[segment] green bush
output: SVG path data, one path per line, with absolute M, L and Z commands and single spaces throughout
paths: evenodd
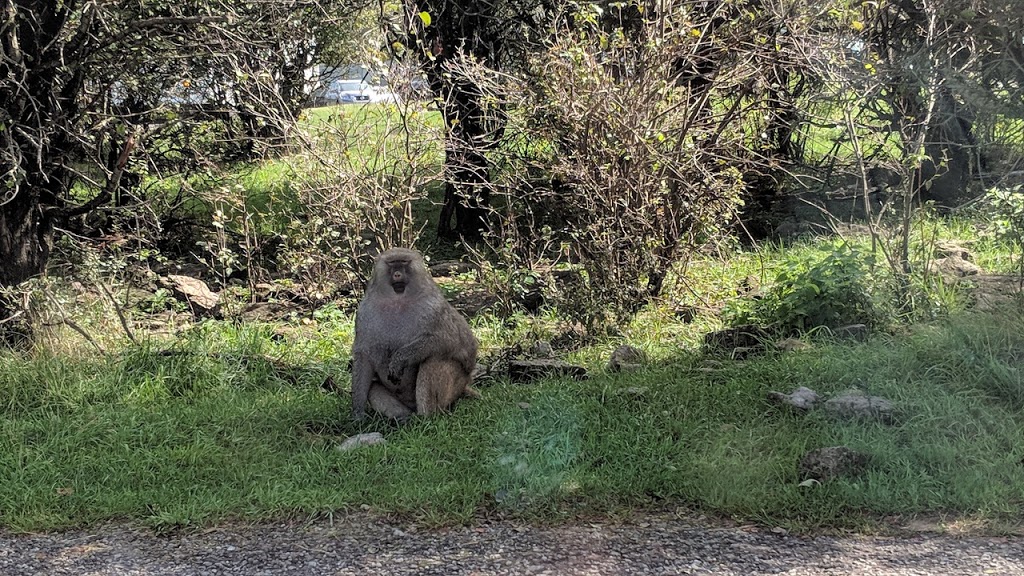
M 1020 255 L 1017 260 L 1018 273 L 1024 280 L 1024 188 L 1018 185 L 1011 188 L 994 188 L 987 193 L 986 200 L 989 207 L 991 222 L 994 229 L 994 235 L 999 239 L 1009 243 Z
M 845 244 L 838 244 L 818 250 L 819 258 L 791 257 L 783 263 L 774 281 L 761 298 L 736 304 L 726 314 L 736 324 L 755 323 L 788 334 L 800 332 L 823 326 L 834 327 L 857 323 L 877 324 L 880 313 L 871 289 L 875 283 L 872 274 L 872 258 Z

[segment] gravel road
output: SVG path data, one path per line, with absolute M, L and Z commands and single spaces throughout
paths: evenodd
M 721 575 L 1024 575 L 1024 538 L 960 538 L 932 535 L 901 537 L 796 537 L 748 527 L 708 527 L 692 521 L 656 516 L 620 523 L 600 523 L 542 528 L 509 522 L 482 523 L 476 526 L 437 530 L 414 530 L 400 524 L 360 517 L 335 523 L 238 525 L 224 526 L 201 532 L 161 536 L 140 528 L 112 525 L 76 532 L 29 535 L 0 534 L 0 575 L 174 576 L 237 575 L 371 575 L 375 574 L 460 575 L 620 575 L 716 574 Z

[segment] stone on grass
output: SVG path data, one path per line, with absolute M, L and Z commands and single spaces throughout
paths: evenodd
M 945 280 L 954 280 L 969 276 L 974 276 L 980 274 L 982 270 L 977 264 L 958 257 L 948 257 L 933 260 L 929 265 L 929 271 L 935 274 L 941 275 Z
M 788 395 L 777 391 L 772 391 L 767 394 L 769 400 L 780 404 L 787 405 L 802 411 L 807 411 L 815 407 L 819 400 L 819 395 L 814 391 L 806 387 L 801 386 Z
M 942 240 L 935 243 L 934 247 L 936 258 L 954 258 L 967 261 L 975 261 L 973 254 L 967 249 L 955 242 L 946 240 Z
M 360 434 L 346 438 L 337 448 L 339 451 L 346 452 L 364 446 L 371 446 L 385 443 L 386 441 L 382 434 L 378 432 Z
M 491 367 L 486 364 L 476 363 L 471 373 L 470 377 L 473 384 L 476 385 L 489 381 L 493 379 L 493 375 L 491 372 Z
M 550 342 L 543 340 L 539 340 L 532 344 L 528 352 L 530 356 L 537 358 L 550 358 L 554 356 L 554 352 Z
M 800 481 L 805 481 L 811 479 L 823 482 L 840 477 L 851 477 L 859 475 L 866 469 L 869 459 L 868 455 L 844 446 L 832 446 L 809 451 L 801 459 L 798 466 L 798 473 Z
M 641 367 L 645 358 L 644 352 L 634 347 L 627 345 L 619 345 L 612 353 L 606 367 L 609 372 L 633 371 Z
M 178 294 L 185 297 L 188 302 L 205 311 L 212 311 L 218 306 L 220 297 L 218 293 L 213 292 L 204 281 L 191 277 L 182 275 L 168 274 L 165 280 L 161 279 L 163 284 Z
M 895 408 L 892 402 L 884 398 L 876 396 L 871 396 L 859 390 L 849 390 L 824 402 L 824 409 L 831 414 L 842 419 L 853 420 L 875 420 L 891 425 L 895 420 Z

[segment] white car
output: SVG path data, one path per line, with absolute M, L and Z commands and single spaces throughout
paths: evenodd
M 365 103 L 377 100 L 374 87 L 363 81 L 357 79 L 355 80 L 336 80 L 331 82 L 323 94 L 322 99 L 325 104 L 350 103 Z

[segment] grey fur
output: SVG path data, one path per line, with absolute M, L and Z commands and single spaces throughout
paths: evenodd
M 404 421 L 414 413 L 429 414 L 446 409 L 467 392 L 471 373 L 476 363 L 478 343 L 465 319 L 447 302 L 429 274 L 419 253 L 411 249 L 395 248 L 385 251 L 376 258 L 372 275 L 357 312 L 353 352 L 352 417 L 358 420 L 364 418 L 367 405 L 389 418 Z M 395 290 L 404 285 L 404 291 Z

